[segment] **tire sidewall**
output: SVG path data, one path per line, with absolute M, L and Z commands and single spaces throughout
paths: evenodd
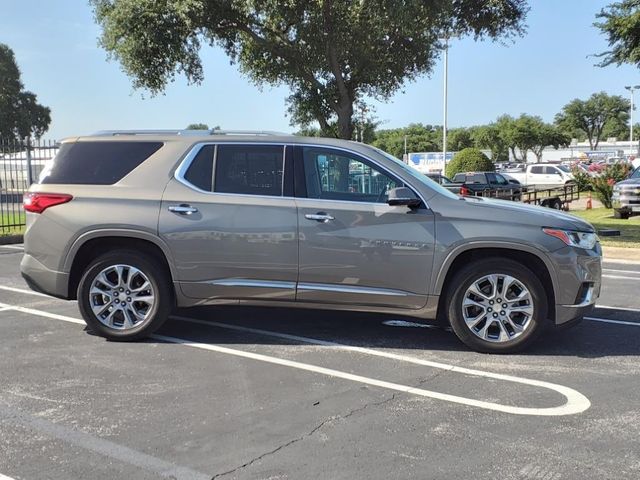
M 537 276 L 522 264 L 508 259 L 500 258 L 489 258 L 472 263 L 465 267 L 455 275 L 451 282 L 452 288 L 447 298 L 449 321 L 454 332 L 462 342 L 474 350 L 485 353 L 510 353 L 522 350 L 537 338 L 547 323 L 548 301 L 544 288 Z M 531 294 L 534 306 L 534 316 L 529 320 L 530 324 L 522 335 L 515 339 L 504 343 L 489 342 L 478 337 L 468 328 L 463 318 L 462 305 L 465 293 L 471 284 L 482 277 L 491 274 L 504 274 L 512 276 L 524 284 Z
M 82 276 L 78 286 L 77 297 L 80 311 L 90 330 L 99 335 L 111 340 L 128 341 L 135 340 L 149 336 L 161 326 L 167 318 L 172 308 L 172 296 L 165 273 L 161 267 L 149 256 L 135 252 L 122 250 L 111 252 L 100 256 L 90 263 Z M 93 313 L 89 299 L 89 292 L 94 279 L 101 271 L 110 266 L 118 264 L 128 265 L 138 269 L 146 275 L 153 288 L 156 299 L 151 311 L 150 318 L 140 325 L 125 331 L 110 328 L 100 322 Z

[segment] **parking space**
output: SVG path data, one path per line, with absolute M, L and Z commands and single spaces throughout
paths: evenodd
M 524 354 L 499 356 L 470 353 L 447 329 L 426 327 L 414 319 L 379 315 L 298 310 L 215 307 L 179 311 L 152 340 L 134 344 L 110 342 L 86 333 L 75 304 L 30 293 L 18 275 L 20 247 L 0 247 L 0 474 L 12 478 L 222 478 L 226 479 L 371 478 L 479 478 L 531 479 L 636 478 L 640 477 L 640 366 L 640 298 L 637 294 L 640 263 L 606 262 L 602 306 L 590 318 L 571 330 L 551 332 Z

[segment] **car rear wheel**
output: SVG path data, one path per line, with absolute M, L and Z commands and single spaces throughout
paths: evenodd
M 465 266 L 453 277 L 447 298 L 449 321 L 454 331 L 461 341 L 474 350 L 487 353 L 509 353 L 518 351 L 526 347 L 538 336 L 547 320 L 548 301 L 544 290 L 538 277 L 522 264 L 509 259 L 496 257 L 477 261 Z
M 616 210 L 614 210 L 614 218 L 619 219 L 629 219 L 630 215 L 630 213 L 626 211 Z
M 80 281 L 78 289 L 78 302 L 80 311 L 90 330 L 99 335 L 112 340 L 131 341 L 149 336 L 161 326 L 169 316 L 173 303 L 170 280 L 162 267 L 151 257 L 134 251 L 120 250 L 107 253 L 97 258 L 89 264 Z

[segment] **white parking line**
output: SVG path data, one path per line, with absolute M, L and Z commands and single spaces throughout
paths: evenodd
M 16 480 L 11 477 L 9 477 L 0 473 L 0 480 Z
M 630 280 L 640 280 L 640 277 L 627 276 L 611 275 L 607 274 L 603 274 L 602 277 L 605 278 L 617 279 Z
M 207 322 L 188 319 L 194 323 L 201 323 L 245 331 L 253 331 L 257 333 L 302 341 L 318 345 L 330 346 L 341 349 L 418 364 L 453 372 L 495 379 L 548 389 L 558 393 L 566 398 L 566 403 L 560 406 L 540 408 L 511 406 L 417 388 L 309 364 L 256 353 L 196 342 L 190 340 L 162 335 L 153 335 L 152 338 L 204 350 L 222 353 L 311 372 L 406 393 L 489 410 L 519 415 L 542 416 L 560 416 L 581 413 L 590 407 L 590 401 L 582 394 L 568 387 L 547 382 L 465 368 L 369 349 L 320 340 L 241 327 L 213 322 Z M 77 324 L 85 324 L 80 319 L 29 308 L 5 304 L 0 304 L 0 306 L 21 312 Z
M 52 298 L 51 296 L 30 290 L 14 287 L 4 286 L 0 286 L 0 290 L 4 290 L 19 293 L 23 293 L 31 295 L 45 297 Z
M 584 317 L 585 320 L 600 322 L 605 323 L 622 325 L 640 327 L 640 322 L 633 322 L 618 320 L 605 319 L 601 318 L 593 317 Z
M 596 308 L 604 309 L 617 310 L 625 311 L 634 312 L 640 313 L 640 309 L 636 308 L 622 307 L 615 306 L 611 306 L 596 304 Z
M 612 269 L 604 268 L 603 271 L 606 272 L 625 273 L 632 274 L 636 274 L 640 275 L 640 271 L 629 270 L 617 269 Z

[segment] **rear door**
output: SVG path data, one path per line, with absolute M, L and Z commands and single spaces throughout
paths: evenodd
M 183 293 L 187 296 L 200 299 L 233 299 L 294 300 L 298 257 L 296 206 L 293 197 L 293 180 L 287 172 L 291 170 L 290 149 L 280 144 L 239 144 L 221 143 L 198 145 L 192 150 L 167 186 L 163 197 L 159 223 L 160 233 L 171 249 Z
M 389 206 L 386 202 L 388 189 L 402 186 L 403 182 L 372 161 L 352 152 L 324 147 L 305 146 L 297 147 L 296 164 L 296 198 L 300 236 L 299 257 L 299 278 L 297 300 L 307 302 L 391 307 L 413 309 L 422 308 L 426 302 L 433 259 L 434 237 L 434 215 L 426 206 L 414 210 L 401 206 Z

